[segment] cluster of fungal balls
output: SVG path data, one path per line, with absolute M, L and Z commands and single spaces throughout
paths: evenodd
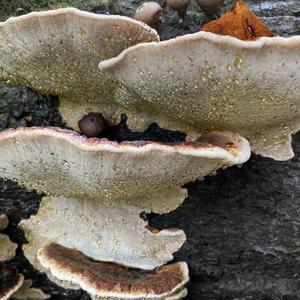
M 163 10 L 160 4 L 154 1 L 148 1 L 150 2 L 145 2 L 140 6 L 137 9 L 135 13 L 134 18 L 147 24 L 153 27 L 158 27 L 162 20 Z M 210 16 L 218 14 L 221 6 L 225 0 L 195 0 L 201 9 L 204 13 Z M 172 9 L 177 12 L 178 15 L 182 20 L 186 15 L 187 10 L 192 0 L 167 0 L 166 2 L 168 7 Z

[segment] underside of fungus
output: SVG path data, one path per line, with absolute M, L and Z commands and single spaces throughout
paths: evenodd
M 189 279 L 188 270 L 186 263 L 182 262 L 164 266 L 152 271 L 143 271 L 105 262 L 97 262 L 91 259 L 79 251 L 61 246 L 52 242 L 48 242 L 38 251 L 38 256 L 42 264 L 46 268 L 50 268 L 51 272 L 58 278 L 65 281 L 72 281 L 76 283 L 83 289 L 87 291 L 95 297 L 107 297 L 119 299 L 168 299 L 169 296 L 181 296 L 185 290 L 184 286 Z
M 244 41 L 228 36 L 224 36 L 206 32 L 200 32 L 158 43 L 141 44 L 129 48 L 115 58 L 100 62 L 100 69 L 110 75 L 122 85 L 127 87 L 128 92 L 138 92 L 139 96 L 138 101 L 127 102 L 124 111 L 129 116 L 129 126 L 135 130 L 142 130 L 155 120 L 163 128 L 179 130 L 188 134 L 191 140 L 199 134 L 213 130 L 237 132 L 248 139 L 255 153 L 281 160 L 285 160 L 294 156 L 291 146 L 291 135 L 300 129 L 300 67 L 300 37 L 285 38 L 277 37 L 264 37 L 254 41 Z M 136 110 L 141 110 L 140 114 L 136 114 Z
M 180 205 L 186 196 L 186 190 L 181 188 L 183 184 L 213 173 L 218 169 L 245 162 L 251 156 L 248 142 L 239 136 L 225 132 L 221 133 L 215 132 L 203 136 L 196 142 L 187 143 L 129 142 L 118 143 L 102 139 L 92 138 L 88 139 L 72 131 L 55 128 L 20 128 L 16 130 L 11 129 L 0 133 L 0 172 L 2 177 L 12 180 L 46 195 L 43 199 L 38 214 L 22 222 L 21 226 L 29 242 L 24 248 L 25 254 L 34 266 L 48 274 L 51 279 L 62 284 L 56 271 L 38 258 L 37 254 L 49 240 L 63 247 L 79 251 L 90 259 L 100 262 L 108 262 L 129 267 L 150 270 L 160 266 L 173 258 L 172 254 L 186 241 L 184 232 L 177 229 L 168 229 L 160 230 L 150 227 L 141 215 L 145 212 L 167 213 Z M 66 275 L 63 285 L 67 287 L 78 285 L 78 280 L 74 281 Z
M 143 23 L 126 17 L 94 14 L 71 8 L 42 12 L 36 12 L 23 16 L 10 18 L 6 22 L 0 23 L 0 77 L 10 83 L 26 85 L 47 94 L 59 95 L 61 113 L 70 126 L 77 129 L 77 123 L 84 114 L 92 110 L 96 112 L 102 111 L 104 107 L 111 117 L 119 118 L 120 112 L 111 98 L 123 98 L 127 95 L 97 68 L 99 61 L 113 57 L 129 47 L 142 42 L 158 41 L 159 37 L 155 31 Z

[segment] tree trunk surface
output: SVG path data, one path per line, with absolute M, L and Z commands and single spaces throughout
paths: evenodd
M 168 215 L 150 215 L 151 224 L 160 228 L 169 227 L 181 228 L 186 232 L 188 240 L 182 248 L 175 256 L 175 260 L 183 260 L 188 262 L 191 276 L 188 299 L 205 300 L 233 299 L 238 300 L 254 299 L 259 300 L 293 300 L 300 299 L 300 139 L 300 133 L 292 138 L 296 158 L 285 162 L 279 162 L 254 155 L 242 168 L 234 167 L 220 172 L 215 176 L 188 185 L 189 197 L 180 208 Z M 31 125 L 43 125 L 64 126 L 57 110 L 59 101 L 55 98 L 43 96 L 25 87 L 10 87 L 0 82 L 0 130 L 10 127 L 27 126 L 26 116 L 32 116 Z M 107 12 L 132 16 L 133 12 L 143 1 L 134 0 L 124 1 L 109 0 L 99 1 L 93 0 L 55 1 L 0 0 L 0 17 L 2 21 L 10 16 L 23 14 L 35 10 L 49 9 L 69 5 L 98 13 Z M 37 212 L 41 196 L 34 192 L 29 192 L 8 181 L 0 181 L 0 210 L 8 213 L 11 223 L 5 232 L 9 234 L 12 240 L 21 244 L 25 241 L 23 234 L 17 227 L 19 220 Z M 275 34 L 287 36 L 300 34 L 300 0 L 292 0 L 284 1 L 246 1 L 250 6 L 269 26 Z M 88 295 L 82 291 L 73 291 L 65 290 L 53 284 L 43 275 L 34 270 L 23 256 L 19 245 L 16 258 L 8 264 L 16 266 L 27 278 L 33 279 L 34 286 L 41 288 L 54 299 L 89 299 Z M 175 14 L 166 8 L 164 20 L 158 31 L 163 40 L 196 31 L 208 20 L 193 2 L 184 22 L 179 22 Z M 224 8 L 229 8 L 232 3 L 227 1 Z

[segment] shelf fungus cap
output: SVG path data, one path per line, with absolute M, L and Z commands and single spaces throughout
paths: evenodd
M 186 197 L 186 190 L 180 187 L 186 183 L 213 173 L 218 169 L 245 162 L 250 157 L 250 147 L 245 139 L 230 133 L 212 133 L 203 136 L 196 142 L 174 143 L 165 144 L 156 142 L 112 142 L 105 139 L 87 138 L 73 131 L 54 128 L 33 128 L 8 129 L 0 133 L 0 173 L 2 177 L 16 181 L 30 189 L 34 189 L 47 195 L 42 200 L 38 214 L 22 222 L 21 226 L 29 243 L 23 247 L 24 253 L 33 265 L 41 271 L 45 271 L 37 258 L 37 253 L 46 242 L 50 240 L 63 246 L 80 251 L 94 260 L 115 263 L 130 267 L 151 270 L 173 259 L 173 253 L 181 247 L 186 238 L 182 230 L 172 228 L 159 230 L 149 227 L 148 222 L 139 216 L 144 212 L 166 213 L 178 207 Z
M 13 243 L 7 235 L 0 233 L 0 250 L 1 248 L 0 257 L 0 262 L 5 262 L 10 260 L 15 257 L 16 247 L 17 249 L 17 244 Z
M 18 300 L 38 300 L 49 299 L 50 297 L 51 296 L 47 295 L 40 289 L 32 287 L 32 280 L 28 279 L 29 280 L 24 280 L 24 281 L 21 287 L 13 294 L 12 298 Z
M 280 160 L 285 160 L 293 157 L 293 151 L 291 147 L 291 134 L 296 133 L 300 128 L 300 36 L 290 38 L 274 37 L 263 37 L 254 41 L 243 41 L 236 38 L 202 31 L 198 33 L 187 35 L 158 43 L 140 44 L 127 49 L 115 58 L 100 62 L 99 67 L 128 90 L 137 92 L 139 96 L 138 101 L 134 100 L 127 102 L 125 112 L 129 118 L 129 126 L 134 130 L 142 130 L 153 122 L 157 122 L 161 127 L 185 132 L 191 137 L 205 132 L 226 130 L 237 133 L 249 139 L 253 151 L 258 154 Z M 140 117 L 135 113 L 138 108 L 140 112 Z
M 98 138 L 87 138 L 74 131 L 51 127 L 46 128 L 32 127 L 28 128 L 9 129 L 0 133 L 0 150 L 2 154 L 0 158 L 0 175 L 5 178 L 16 181 L 30 189 L 34 189 L 49 196 L 66 197 L 104 201 L 108 203 L 119 203 L 122 197 L 124 203 L 137 206 L 147 212 L 165 213 L 177 207 L 178 203 L 173 203 L 169 201 L 177 201 L 175 195 L 184 196 L 180 187 L 186 183 L 208 175 L 221 167 L 245 163 L 250 158 L 250 149 L 248 141 L 238 135 L 228 132 L 214 132 L 204 135 L 194 142 L 184 142 L 166 143 L 143 141 L 124 142 L 120 143 Z M 166 199 L 161 203 L 162 198 Z
M 68 125 L 77 129 L 77 124 L 83 115 L 91 111 L 100 112 L 104 110 L 111 113 L 108 117 L 113 118 L 114 114 L 119 117 L 118 106 L 114 106 L 114 96 L 118 99 L 126 96 L 118 86 L 97 68 L 98 62 L 115 56 L 127 48 L 142 42 L 151 42 L 160 40 L 155 30 L 143 23 L 127 17 L 95 14 L 82 11 L 72 8 L 64 8 L 50 11 L 36 12 L 18 17 L 13 17 L 0 24 L 0 78 L 12 84 L 26 85 L 46 94 L 58 95 L 60 99 L 60 111 Z
M 11 299 L 11 298 L 15 292 L 19 290 L 19 289 L 22 285 L 24 281 L 24 279 L 23 275 L 19 274 L 18 273 L 16 269 L 12 267 L 4 265 L 0 265 L 0 299 L 2 300 L 6 300 Z
M 38 251 L 38 257 L 44 267 L 49 268 L 56 277 L 64 281 L 71 281 L 77 284 L 83 289 L 93 296 L 98 297 L 118 299 L 169 299 L 168 296 L 174 296 L 174 299 L 180 299 L 184 290 L 184 286 L 189 280 L 187 263 L 181 262 L 160 267 L 152 271 L 147 271 L 129 268 L 119 265 L 105 262 L 95 261 L 85 255 L 79 251 L 69 248 L 67 248 L 52 242 L 48 242 Z
M 17 247 L 17 244 L 12 242 L 9 237 L 5 234 L 0 233 L 0 263 L 8 261 L 14 258 Z M 1 213 L 0 216 L 0 230 L 3 230 L 7 228 L 8 224 L 8 219 L 6 215 Z

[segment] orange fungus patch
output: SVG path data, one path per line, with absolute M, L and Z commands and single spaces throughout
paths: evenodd
M 237 38 L 241 40 L 254 40 L 260 37 L 270 37 L 274 36 L 267 26 L 254 14 L 242 0 L 236 0 L 234 7 L 230 11 L 226 13 L 220 18 L 205 25 L 202 29 L 202 31 L 210 32 L 222 35 L 228 35 Z

